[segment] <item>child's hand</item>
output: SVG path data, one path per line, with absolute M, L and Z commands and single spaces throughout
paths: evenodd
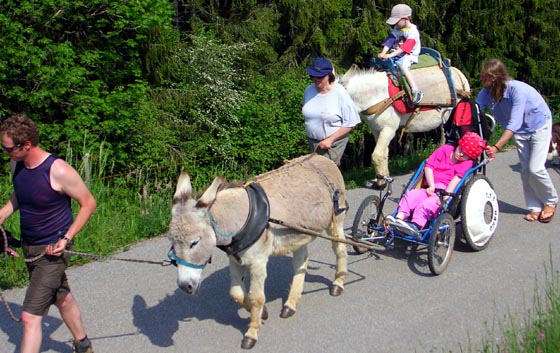
M 426 192 L 428 196 L 430 196 L 435 193 L 435 187 L 428 187 L 427 189 L 426 187 Z

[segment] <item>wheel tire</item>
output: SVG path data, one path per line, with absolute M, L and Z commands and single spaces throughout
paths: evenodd
M 454 248 L 456 233 L 455 225 L 453 217 L 447 213 L 442 213 L 435 221 L 429 237 L 428 256 L 428 263 L 430 270 L 434 275 L 438 275 L 444 272 L 451 258 Z
M 369 195 L 363 200 L 358 208 L 353 221 L 352 231 L 351 235 L 353 239 L 360 240 L 371 237 L 372 230 L 371 225 L 377 221 L 380 210 L 379 209 L 380 200 L 378 196 L 374 195 Z M 355 245 L 353 245 L 354 250 L 359 254 L 363 254 L 369 250 L 368 248 Z
M 461 205 L 461 226 L 465 239 L 471 248 L 475 251 L 479 251 L 485 249 L 489 244 L 497 228 L 499 215 L 499 209 L 497 196 L 488 178 L 484 175 L 479 174 L 470 179 L 466 184 L 462 194 Z

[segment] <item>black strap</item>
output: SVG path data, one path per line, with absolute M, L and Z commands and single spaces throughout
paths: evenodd
M 245 189 L 249 198 L 249 212 L 248 217 L 244 225 L 237 234 L 234 235 L 230 244 L 221 246 L 217 246 L 229 255 L 235 255 L 253 245 L 260 237 L 268 226 L 268 222 L 270 213 L 269 201 L 263 188 L 257 183 L 252 183 L 247 187 Z

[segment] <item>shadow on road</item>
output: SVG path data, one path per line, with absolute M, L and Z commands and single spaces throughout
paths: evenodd
M 51 334 L 57 330 L 63 323 L 62 319 L 47 315 L 42 319 L 43 337 L 41 349 L 44 350 L 52 350 L 58 352 L 64 352 L 69 350 L 71 339 L 62 342 L 50 338 Z M 13 352 L 19 352 L 23 329 L 22 324 L 13 320 L 8 314 L 5 307 L 2 305 L 0 311 L 4 311 L 0 315 L 0 328 L 8 337 L 8 342 L 14 345 L 14 349 Z M 17 318 L 21 317 L 22 306 L 18 304 L 8 303 L 12 311 Z M 57 310 L 54 306 L 51 310 Z M 70 333 L 67 334 L 71 337 Z

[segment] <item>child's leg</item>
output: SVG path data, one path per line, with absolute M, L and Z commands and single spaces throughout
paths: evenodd
M 407 80 L 410 87 L 412 96 L 411 99 L 413 104 L 418 104 L 422 100 L 423 96 L 422 92 L 418 88 L 414 77 L 411 72 L 410 68 L 412 64 L 408 55 L 405 55 L 396 62 L 405 76 Z
M 412 189 L 405 193 L 405 194 L 401 199 L 398 205 L 398 212 L 396 218 L 400 219 L 405 220 L 411 215 L 413 211 L 416 212 L 415 210 L 428 196 L 425 189 Z
M 417 207 L 414 211 L 411 221 L 412 222 L 419 226 L 420 229 L 424 228 L 427 222 L 435 218 L 440 207 L 440 203 L 439 196 L 433 193 L 429 198 L 425 198 Z
M 402 65 L 401 70 L 404 74 L 408 82 L 412 92 L 418 91 L 418 89 L 414 77 L 411 72 L 409 68 L 405 66 L 403 66 Z

